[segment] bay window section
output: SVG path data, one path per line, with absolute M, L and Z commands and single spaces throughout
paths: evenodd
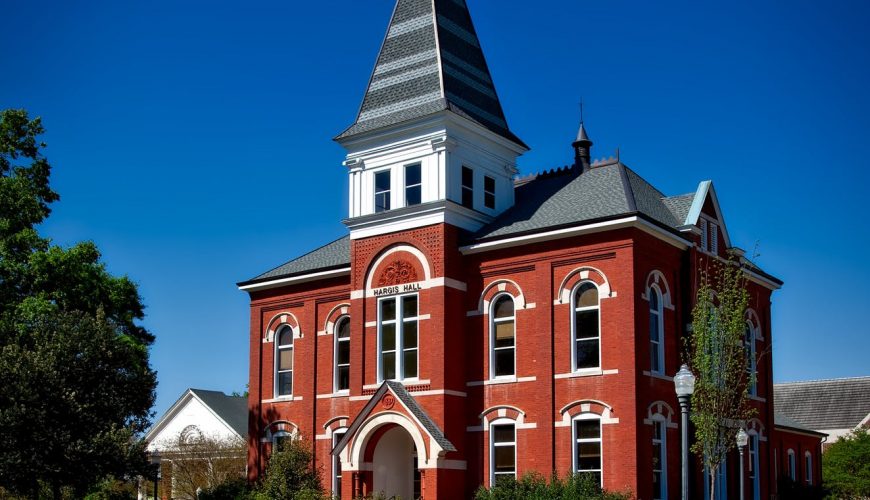
M 513 298 L 508 295 L 501 295 L 495 301 L 491 310 L 491 349 L 490 364 L 491 368 L 490 372 L 491 378 L 506 377 L 511 377 L 515 375 L 515 310 Z
M 572 349 L 573 371 L 600 367 L 600 310 L 598 289 L 594 283 L 586 281 L 575 288 L 573 295 L 572 342 Z
M 412 379 L 418 377 L 418 296 L 414 294 L 380 299 L 378 315 L 379 351 L 379 381 Z
M 346 316 L 339 319 L 336 324 L 334 332 L 335 338 L 335 375 L 334 386 L 336 392 L 345 391 L 349 390 L 350 349 L 350 319 Z

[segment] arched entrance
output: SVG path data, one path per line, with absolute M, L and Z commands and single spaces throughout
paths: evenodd
M 389 426 L 373 444 L 374 448 L 372 456 L 373 490 L 375 494 L 382 493 L 388 498 L 415 499 L 420 497 L 420 474 L 418 469 L 416 448 L 412 438 L 405 429 L 399 426 Z

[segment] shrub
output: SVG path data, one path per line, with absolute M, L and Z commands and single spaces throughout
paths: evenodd
M 257 499 L 284 500 L 321 498 L 325 495 L 322 489 L 319 470 L 315 470 L 312 466 L 312 452 L 299 440 L 293 440 L 286 444 L 283 450 L 272 454 L 263 479 L 256 489 Z
M 834 498 L 865 498 L 870 497 L 870 431 L 861 428 L 833 443 L 824 453 L 822 461 L 824 484 L 831 492 Z
M 475 500 L 558 500 L 622 500 L 630 498 L 629 494 L 607 492 L 602 489 L 594 476 L 587 474 L 571 474 L 562 479 L 554 475 L 549 481 L 539 473 L 528 473 L 518 480 L 512 479 L 500 479 L 493 488 L 487 489 L 481 486 L 475 494 Z
M 200 492 L 198 499 L 201 500 L 247 500 L 251 498 L 251 488 L 245 479 L 240 477 L 229 478 L 222 482 L 210 488 L 205 489 Z

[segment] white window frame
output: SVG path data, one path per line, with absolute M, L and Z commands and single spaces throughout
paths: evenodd
M 665 358 L 665 349 L 664 342 L 665 338 L 664 329 L 664 313 L 663 294 L 658 286 L 654 284 L 649 287 L 648 298 L 649 306 L 649 312 L 650 316 L 656 315 L 659 337 L 658 341 L 654 341 L 650 332 L 650 349 L 652 350 L 654 345 L 658 346 L 656 360 L 658 365 L 658 369 L 654 369 L 652 365 L 649 372 L 657 374 L 663 374 L 665 370 L 664 364 Z M 652 298 L 654 293 L 656 297 L 657 307 L 653 310 L 652 303 Z M 650 358 L 651 364 L 653 359 L 651 354 Z
M 290 442 L 297 438 L 297 434 L 295 432 L 291 432 L 284 430 L 280 430 L 272 434 L 271 440 L 272 448 L 272 453 L 276 452 L 278 445 L 278 441 L 283 438 L 287 438 Z
M 462 165 L 460 171 L 460 196 L 459 203 L 464 207 L 470 209 L 474 209 L 475 203 L 474 197 L 475 172 L 473 168 L 466 165 Z M 471 186 L 466 186 L 463 178 L 465 169 L 468 169 L 471 173 Z M 469 191 L 471 199 L 471 206 L 465 205 L 463 201 L 465 195 L 465 191 Z
M 812 455 L 809 451 L 805 451 L 805 459 L 804 463 L 805 469 L 805 475 L 806 473 L 805 481 L 807 485 L 813 485 L 813 480 L 812 459 Z
M 340 317 L 335 321 L 333 329 L 334 345 L 333 368 L 334 366 L 334 393 L 345 393 L 349 392 L 349 381 L 348 384 L 348 388 L 342 389 L 339 388 L 339 368 L 347 366 L 349 376 L 350 366 L 350 360 L 348 355 L 348 362 L 345 364 L 339 364 L 338 355 L 340 344 L 345 343 L 347 344 L 348 354 L 350 350 L 350 344 L 352 336 L 350 333 L 346 339 L 341 339 L 339 336 L 340 325 L 344 322 L 348 322 L 348 329 L 350 329 L 350 317 L 346 315 Z
M 392 169 L 388 168 L 373 171 L 372 176 L 372 182 L 373 202 L 372 213 L 380 213 L 388 211 L 394 208 L 392 200 L 393 188 L 392 181 L 393 183 L 393 177 Z M 383 191 L 378 191 L 377 180 L 378 175 L 384 173 L 388 174 L 389 186 L 387 190 Z M 386 201 L 388 206 L 383 210 L 379 212 L 378 209 L 378 195 L 386 192 Z
M 384 374 L 382 340 L 382 325 L 395 323 L 395 368 L 396 377 L 392 380 L 404 382 L 420 380 L 420 358 L 419 354 L 420 338 L 420 299 L 418 293 L 411 293 L 379 298 L 377 302 L 377 351 L 378 383 L 385 381 Z M 417 342 L 416 347 L 407 349 L 404 346 L 404 323 L 415 321 L 417 325 Z M 417 359 L 417 374 L 412 377 L 405 377 L 404 354 L 405 350 L 415 350 Z M 405 318 L 402 307 L 403 297 L 416 297 L 417 305 L 417 311 L 416 316 Z M 387 301 L 395 301 L 396 309 L 396 316 L 394 320 L 383 321 L 381 317 L 382 303 Z
M 489 474 L 490 488 L 496 484 L 496 475 L 507 475 L 512 474 L 515 479 L 517 478 L 517 470 L 518 454 L 516 421 L 505 418 L 499 418 L 489 423 Z M 514 449 L 514 466 L 513 473 L 505 473 L 497 474 L 495 471 L 495 447 L 506 447 L 511 445 Z M 504 426 L 509 425 L 513 427 L 513 441 L 509 442 L 496 444 L 494 441 L 494 433 L 493 428 L 499 426 Z
M 748 455 L 749 453 L 749 477 L 752 488 L 752 495 L 753 500 L 760 500 L 760 463 L 759 459 L 760 451 L 760 440 L 758 434 L 750 430 L 749 435 Z
M 491 210 L 495 210 L 497 205 L 496 194 L 496 179 L 490 176 L 484 175 L 483 189 L 484 193 L 484 207 Z M 486 189 L 487 180 L 492 180 L 492 191 Z M 491 195 L 492 202 L 492 206 L 487 205 L 487 197 Z
M 792 481 L 797 481 L 796 470 L 796 455 L 794 449 L 788 449 L 787 453 L 788 461 L 788 470 L 789 476 Z
M 657 441 L 660 446 L 660 454 L 659 458 L 661 479 L 659 492 L 653 492 L 653 500 L 667 500 L 668 496 L 667 473 L 667 421 L 662 415 L 656 415 L 651 418 L 653 429 L 653 436 L 652 443 L 654 448 Z M 661 432 L 661 439 L 656 439 L 656 432 L 659 428 Z M 656 470 L 654 465 L 653 472 Z
M 747 328 L 746 333 L 744 336 L 744 349 L 747 349 L 748 353 L 748 362 L 745 370 L 750 377 L 750 382 L 748 385 L 748 391 L 751 396 L 757 396 L 757 371 L 756 348 L 757 331 L 751 320 L 746 321 Z
M 407 195 L 409 188 L 419 187 L 420 191 L 420 200 L 417 204 L 423 204 L 423 192 L 422 188 L 423 178 L 423 167 L 421 162 L 415 162 L 404 165 L 403 170 L 403 177 L 404 187 L 403 192 L 404 206 L 414 206 L 409 204 Z M 408 184 L 408 179 L 407 172 L 410 167 L 417 167 L 420 171 L 420 179 L 418 183 L 414 184 Z
M 336 493 L 340 486 L 341 477 L 338 475 L 337 464 L 340 468 L 340 456 L 337 455 L 333 457 L 331 469 L 331 490 L 334 496 L 339 497 L 341 496 Z M 340 428 L 332 431 L 332 445 L 334 449 L 347 431 L 347 428 Z
M 571 431 L 572 439 L 571 443 L 572 465 L 572 473 L 577 474 L 599 472 L 600 484 L 603 488 L 604 476 L 604 457 L 603 434 L 603 429 L 600 415 L 591 413 L 582 413 L 571 418 Z M 581 443 L 593 443 L 595 442 L 599 443 L 599 451 L 600 469 L 596 470 L 578 470 L 579 464 L 579 459 L 577 451 L 577 445 Z M 587 438 L 577 438 L 576 422 L 582 420 L 597 420 L 599 429 L 599 436 L 597 439 Z
M 573 289 L 570 297 L 571 331 L 571 367 L 573 372 L 596 371 L 601 370 L 601 325 L 602 321 L 601 314 L 601 293 L 600 289 L 596 283 L 590 280 L 583 280 L 576 284 Z M 596 337 L 598 344 L 598 364 L 594 367 L 577 368 L 576 352 L 578 339 L 577 338 L 576 312 L 596 310 L 598 314 L 598 336 Z M 597 289 L 598 301 L 597 306 L 575 307 L 577 292 L 584 283 L 589 283 Z M 582 341 L 590 341 L 593 339 L 589 338 Z
M 489 343 L 490 359 L 490 380 L 501 379 L 512 379 L 516 377 L 517 367 L 517 358 L 516 354 L 517 344 L 516 302 L 513 296 L 507 293 L 503 293 L 495 296 L 490 303 L 489 317 L 490 335 Z M 506 350 L 513 349 L 513 373 L 509 375 L 496 376 L 495 369 L 496 350 Z M 495 347 L 496 323 L 504 322 L 513 321 L 513 346 L 498 348 Z M 513 314 L 510 318 L 495 319 L 495 307 L 499 300 L 506 296 L 513 303 Z
M 295 349 L 296 331 L 290 324 L 282 324 L 275 333 L 274 340 L 274 392 L 275 398 L 283 398 L 292 399 L 295 388 L 295 381 L 294 377 L 295 367 Z M 291 390 L 289 394 L 280 394 L 280 374 L 290 372 L 291 384 Z M 280 352 L 288 349 L 291 353 L 291 358 L 292 368 L 289 370 L 280 370 Z M 287 328 L 290 332 L 291 344 L 283 347 L 280 344 L 281 333 Z

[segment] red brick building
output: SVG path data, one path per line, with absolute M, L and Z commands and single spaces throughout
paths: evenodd
M 348 235 L 239 285 L 251 296 L 249 470 L 254 477 L 262 472 L 271 451 L 285 439 L 310 440 L 327 488 L 345 497 L 380 491 L 403 497 L 464 498 L 501 476 L 519 476 L 527 472 L 594 473 L 609 490 L 632 490 L 640 499 L 680 497 L 679 411 L 672 377 L 680 365 L 681 340 L 690 322 L 691 300 L 701 266 L 733 249 L 713 185 L 706 180 L 686 195 L 666 196 L 617 159 L 591 163 L 591 143 L 581 123 L 570 166 L 518 179 L 515 160 L 528 148 L 508 127 L 464 0 L 398 0 L 356 122 L 335 139 L 346 149 L 349 183 Z M 757 387 L 752 397 L 759 417 L 749 422 L 751 469 L 746 495 L 767 499 L 776 475 L 769 438 L 774 429 L 770 357 L 756 356 Z M 749 348 L 758 354 L 771 351 L 770 296 L 782 283 L 756 268 L 749 275 L 752 303 L 747 318 Z M 736 488 L 736 468 L 729 462 L 725 488 Z M 701 471 L 692 488 L 701 495 Z

